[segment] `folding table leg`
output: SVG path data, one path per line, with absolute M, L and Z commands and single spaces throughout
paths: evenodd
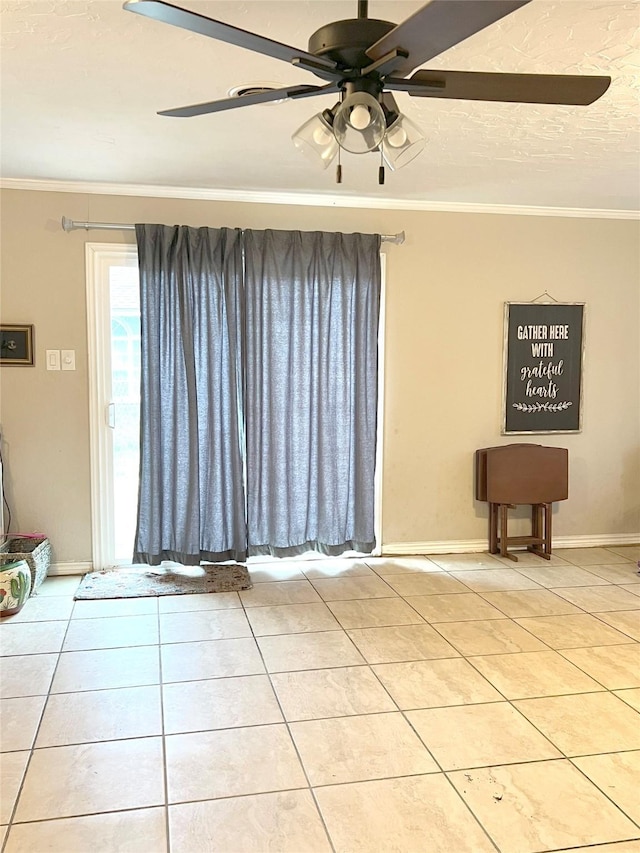
M 489 553 L 493 554 L 498 553 L 498 516 L 497 505 L 493 503 L 489 503 Z
M 550 560 L 552 549 L 552 504 L 547 502 L 544 506 L 544 555 L 547 560 Z
M 508 504 L 499 504 L 500 514 L 500 554 L 504 557 L 508 557 L 507 546 L 508 535 L 507 534 L 508 512 Z
M 531 511 L 532 537 L 539 539 L 541 538 L 540 523 L 540 505 L 536 504 L 531 504 Z M 534 543 L 534 548 L 537 547 L 537 543 Z

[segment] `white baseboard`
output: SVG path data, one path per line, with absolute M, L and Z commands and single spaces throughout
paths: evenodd
M 90 562 L 60 562 L 56 563 L 52 563 L 49 567 L 47 575 L 48 576 L 81 575 L 93 570 L 92 563 Z
M 476 540 L 442 540 L 419 542 L 383 543 L 381 551 L 383 556 L 394 556 L 455 553 L 474 553 L 488 551 L 488 542 L 485 538 Z M 631 545 L 640 543 L 640 532 L 631 534 L 608 534 L 553 537 L 553 548 L 581 548 Z
M 471 553 L 486 551 L 488 547 L 487 539 L 478 540 L 446 540 L 419 542 L 383 543 L 381 550 L 382 556 L 408 556 L 426 554 Z
M 631 534 L 609 534 L 593 535 L 558 537 L 553 537 L 553 546 L 556 548 L 570 548 L 609 547 L 619 547 L 625 545 L 635 545 L 640 544 L 640 532 Z
M 473 540 L 441 540 L 418 542 L 383 543 L 381 547 L 381 556 L 408 556 L 430 554 L 465 553 L 476 553 L 488 551 L 487 538 Z M 640 544 L 640 532 L 629 534 L 606 534 L 553 537 L 553 548 L 568 548 L 613 547 Z M 51 563 L 47 576 L 80 575 L 93 571 L 93 566 L 90 562 L 65 562 Z

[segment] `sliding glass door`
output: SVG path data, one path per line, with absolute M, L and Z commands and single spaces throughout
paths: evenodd
M 92 491 L 93 566 L 95 570 L 131 563 L 136 523 L 139 477 L 140 350 L 140 316 L 137 250 L 134 245 L 89 243 L 86 247 L 86 268 L 89 369 Z M 382 294 L 379 336 L 379 398 L 376 479 L 376 554 L 381 550 L 381 484 L 382 458 L 384 334 L 384 254 L 382 260 Z

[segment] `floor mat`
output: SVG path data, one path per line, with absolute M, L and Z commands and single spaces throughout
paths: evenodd
M 131 598 L 170 595 L 226 592 L 250 589 L 252 584 L 247 567 L 236 564 L 212 564 L 199 567 L 184 567 L 149 569 L 115 569 L 88 573 L 83 578 L 74 596 L 76 600 Z

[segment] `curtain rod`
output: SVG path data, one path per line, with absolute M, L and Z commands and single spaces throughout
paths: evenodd
M 91 230 L 97 229 L 104 230 L 122 230 L 131 231 L 135 230 L 135 225 L 131 224 L 115 223 L 107 223 L 84 221 L 75 221 L 63 216 L 61 222 L 62 227 L 65 232 L 69 232 L 80 229 Z M 400 245 L 404 243 L 405 239 L 405 232 L 403 231 L 393 235 L 381 235 L 381 241 Z

